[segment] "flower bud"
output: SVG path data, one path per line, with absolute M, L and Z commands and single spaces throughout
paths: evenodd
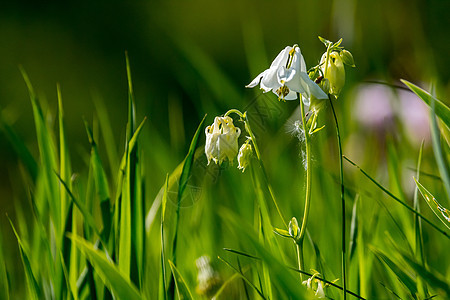
M 347 50 L 342 50 L 340 53 L 340 55 L 343 61 L 343 63 L 352 67 L 356 67 L 354 63 L 353 55 Z
M 334 51 L 329 54 L 328 65 L 326 66 L 327 57 L 326 52 L 322 57 L 321 62 L 322 66 L 321 68 L 324 73 L 324 77 L 328 79 L 330 84 L 330 94 L 338 96 L 341 90 L 345 83 L 345 71 L 343 61 L 341 57 L 338 52 Z
M 211 159 L 217 164 L 221 164 L 224 160 L 228 159 L 232 163 L 237 154 L 238 150 L 238 145 L 237 140 L 240 135 L 241 130 L 233 125 L 233 120 L 228 116 L 224 117 L 216 117 L 213 124 L 205 128 L 205 133 L 206 137 L 205 152 L 209 164 Z
M 252 147 L 250 143 L 248 142 L 251 140 L 247 140 L 247 142 L 246 142 L 240 147 L 237 159 L 238 161 L 238 169 L 242 170 L 243 173 L 245 170 L 249 165 L 251 160 L 252 154 Z
M 300 233 L 300 229 L 299 229 L 297 220 L 294 216 L 289 223 L 289 233 L 296 241 Z

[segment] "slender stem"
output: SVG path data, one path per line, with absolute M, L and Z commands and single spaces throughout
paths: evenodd
M 340 134 L 337 117 L 335 111 L 331 97 L 329 95 L 329 98 L 334 118 L 336 127 L 336 131 L 338 143 L 339 154 L 340 174 L 341 196 L 341 202 L 342 224 L 342 253 L 341 260 L 342 266 L 343 290 L 343 299 L 345 300 L 347 291 L 346 286 L 346 235 L 345 237 L 346 229 L 346 225 L 345 202 L 344 196 L 343 169 L 343 156 L 342 151 Z
M 304 261 L 303 252 L 301 247 L 302 246 L 297 243 L 296 244 L 297 257 L 299 270 L 304 270 Z M 300 279 L 303 283 L 304 279 L 304 275 L 301 271 L 300 273 Z
M 246 115 L 246 111 L 244 114 L 241 113 L 237 110 L 232 109 L 225 114 L 225 116 L 230 113 L 233 112 L 237 113 L 244 120 L 245 128 L 247 132 L 250 136 L 253 146 L 256 155 L 262 171 L 264 179 L 269 191 L 270 195 L 279 215 L 286 229 L 287 228 L 288 228 L 287 224 L 283 215 L 276 201 L 272 187 L 268 180 L 267 174 L 262 161 L 261 156 L 258 145 L 257 145 L 255 137 L 252 130 L 251 129 L 248 119 Z
M 299 268 L 304 271 L 303 248 L 303 242 L 306 231 L 306 229 L 309 213 L 311 193 L 311 179 L 312 175 L 311 160 L 311 154 L 310 137 L 306 127 L 306 119 L 304 107 L 302 100 L 302 96 L 298 93 L 297 93 L 300 103 L 303 130 L 305 138 L 306 160 L 306 183 L 305 202 L 304 215 L 303 213 L 302 223 L 299 236 L 297 240 L 297 246 L 299 251 L 298 256 Z M 301 275 L 302 281 L 303 279 Z

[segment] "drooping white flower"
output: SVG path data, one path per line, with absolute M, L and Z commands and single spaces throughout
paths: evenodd
M 298 46 L 294 45 L 293 47 L 288 46 L 279 53 L 269 68 L 261 73 L 249 84 L 245 87 L 252 88 L 260 84 L 261 89 L 265 92 L 273 91 L 280 99 L 287 100 L 293 100 L 297 99 L 297 93 L 302 94 L 304 103 L 309 106 L 309 99 L 312 95 L 318 99 L 326 99 L 327 95 L 323 92 L 317 84 L 310 79 L 306 71 L 307 71 L 305 61 Z
M 245 143 L 240 147 L 237 159 L 238 161 L 238 169 L 242 170 L 243 173 L 250 163 L 250 162 L 252 155 L 253 152 L 251 144 L 250 145 L 249 140 Z
M 216 117 L 213 124 L 207 127 L 205 130 L 206 137 L 205 152 L 209 164 L 211 159 L 217 164 L 221 164 L 226 158 L 232 163 L 237 154 L 238 150 L 238 145 L 237 140 L 240 135 L 241 131 L 239 128 L 234 126 L 232 118 L 228 116 L 224 117 Z

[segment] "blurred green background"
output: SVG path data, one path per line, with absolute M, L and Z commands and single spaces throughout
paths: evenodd
M 56 83 L 60 83 L 66 114 L 67 130 L 75 174 L 86 172 L 86 155 L 90 149 L 81 117 L 93 122 L 96 102 L 103 103 L 108 110 L 118 155 L 122 154 L 125 135 L 127 96 L 125 50 L 129 55 L 136 98 L 138 120 L 149 117 L 142 138 L 146 151 L 148 209 L 164 180 L 165 174 L 174 169 L 185 156 L 194 132 L 204 114 L 208 114 L 207 123 L 212 123 L 213 117 L 233 108 L 252 111 L 266 166 L 276 191 L 287 211 L 301 211 L 300 202 L 288 202 L 290 198 L 297 199 L 301 193 L 301 159 L 298 142 L 289 135 L 293 121 L 287 121 L 298 106 L 297 102 L 278 103 L 274 94 L 261 95 L 261 91 L 244 88 L 287 45 L 299 44 L 308 66 L 316 65 L 325 49 L 318 39 L 318 35 L 333 41 L 343 38 L 343 46 L 353 53 L 357 68 L 347 68 L 347 82 L 339 102 L 338 112 L 343 126 L 344 152 L 374 174 L 387 180 L 384 163 L 388 144 L 397 149 L 405 167 L 414 167 L 421 137 L 428 138 L 427 127 L 418 140 L 408 136 L 408 114 L 403 113 L 402 102 L 396 92 L 366 81 L 384 81 L 398 85 L 401 77 L 428 88 L 430 82 L 435 82 L 437 96 L 447 103 L 450 95 L 450 34 L 450 2 L 445 0 L 373 1 L 340 0 L 334 1 L 195 1 L 143 1 L 122 3 L 118 1 L 9 1 L 0 3 L 0 108 L 4 119 L 13 126 L 35 156 L 38 156 L 31 106 L 18 65 L 26 70 L 41 100 L 54 118 L 57 110 Z M 4 214 L 15 220 L 14 202 L 22 201 L 25 207 L 27 191 L 20 177 L 22 172 L 17 156 L 4 135 L 0 133 L 0 223 L 7 241 L 15 242 Z M 212 187 L 201 196 L 219 200 L 228 192 L 234 200 L 241 197 L 225 187 L 240 184 L 238 170 L 211 166 L 206 168 L 212 175 Z M 325 153 L 315 158 L 330 182 L 335 181 L 337 172 L 333 125 L 323 118 L 328 130 L 320 136 Z M 358 116 L 361 105 L 371 112 L 393 110 L 378 121 L 364 123 Z M 333 207 L 313 208 L 312 215 L 339 208 L 336 200 Z M 374 103 L 385 95 L 394 99 L 384 107 Z M 424 166 L 427 172 L 438 174 L 431 158 Z M 223 173 L 231 176 L 225 184 L 216 178 Z M 358 102 L 368 92 L 373 102 Z M 298 182 L 299 190 L 289 190 L 293 182 Z M 425 149 L 427 155 L 433 154 L 427 141 Z M 235 200 L 223 203 L 232 207 Z M 7 251 L 14 253 L 18 250 L 11 247 Z M 446 195 L 438 188 L 437 194 Z

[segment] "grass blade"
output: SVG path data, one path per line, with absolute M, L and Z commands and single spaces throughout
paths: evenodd
M 178 296 L 179 299 L 182 300 L 187 299 L 185 300 L 193 299 L 192 295 L 186 283 L 186 282 L 182 276 L 179 271 L 171 260 L 168 260 L 173 275 L 175 279 L 176 288 Z
M 10 223 L 18 242 L 20 254 L 24 267 L 27 285 L 29 295 L 30 299 L 34 299 L 37 300 L 42 299 L 42 294 L 41 289 L 34 275 L 29 258 L 29 252 L 24 245 L 14 226 L 12 222 L 8 217 Z
M 421 184 L 414 178 L 416 184 L 420 192 L 426 201 L 430 208 L 443 224 L 450 230 L 450 214 L 449 210 L 442 206 L 430 192 Z
M 410 82 L 405 80 L 401 79 L 402 84 L 403 83 L 412 91 L 422 100 L 429 106 L 432 107 L 432 103 L 434 100 L 435 104 L 435 112 L 438 117 L 443 121 L 448 128 L 450 128 L 450 108 L 444 104 L 444 103 L 433 96 L 424 90 Z
M 5 246 L 1 230 L 0 231 L 0 299 L 4 299 L 9 300 L 9 295 L 10 293 L 9 288 L 8 275 L 7 271 L 6 264 L 4 249 L 6 249 L 6 244 Z
M 70 235 L 71 240 L 77 245 L 80 250 L 89 260 L 95 271 L 112 292 L 120 299 L 143 299 L 141 295 L 137 289 L 109 258 L 104 253 L 94 247 L 94 245 L 79 237 Z
M 450 238 L 449 234 L 438 227 L 419 212 L 412 208 L 397 197 L 390 192 L 374 179 L 366 172 L 356 164 L 348 158 L 345 156 L 343 156 L 348 162 L 357 168 L 371 181 L 377 186 L 385 193 L 397 202 L 399 203 L 416 215 L 433 227 L 436 230 L 448 238 Z
M 33 182 L 36 182 L 38 171 L 38 165 L 36 161 L 26 146 L 24 142 L 17 134 L 13 128 L 4 120 L 2 112 L 0 112 L 0 126 L 11 145 L 29 173 Z
M 395 275 L 400 282 L 408 289 L 410 293 L 413 298 L 416 298 L 417 290 L 416 282 L 405 272 L 404 272 L 403 268 L 399 266 L 380 250 L 372 246 L 369 246 L 369 247 L 379 260 L 383 262 Z
M 56 153 L 54 143 L 46 122 L 42 111 L 38 103 L 36 95 L 26 72 L 21 68 L 22 74 L 29 91 L 29 94 L 32 105 L 35 123 L 37 139 L 40 153 L 41 167 L 44 173 L 45 183 L 46 197 L 42 199 L 47 199 L 51 212 L 57 235 L 57 248 L 60 248 L 62 236 L 61 207 L 61 203 L 59 200 L 58 183 L 53 173 L 57 169 L 56 158 Z
M 85 126 L 91 147 L 91 162 L 96 190 L 98 196 L 100 201 L 100 206 L 103 223 L 103 228 L 102 232 L 104 241 L 106 242 L 108 241 L 112 223 L 111 219 L 110 202 L 110 194 L 109 187 L 107 179 L 98 150 L 97 144 L 94 139 L 92 131 L 88 124 L 86 120 L 84 120 Z
M 165 260 L 166 262 L 165 253 L 164 230 L 164 224 L 165 214 L 167 199 L 169 184 L 169 174 L 167 174 L 166 177 L 164 188 L 164 192 L 162 201 L 161 222 L 161 227 L 160 231 L 161 239 L 161 274 L 160 272 L 161 280 L 159 295 L 159 298 L 165 300 L 167 299 L 166 282 L 166 271 Z

